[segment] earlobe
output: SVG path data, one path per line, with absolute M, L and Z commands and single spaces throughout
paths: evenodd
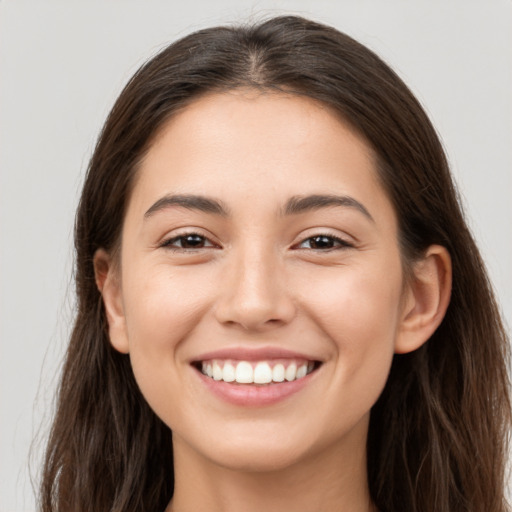
M 102 296 L 107 318 L 110 342 L 115 349 L 122 353 L 128 353 L 129 349 L 121 287 L 118 271 L 110 255 L 104 249 L 99 249 L 95 252 L 93 260 L 95 273 L 96 284 Z
M 438 245 L 432 245 L 427 250 L 424 257 L 414 264 L 412 277 L 407 285 L 403 302 L 404 306 L 402 312 L 395 348 L 395 353 L 406 353 L 414 351 L 426 342 L 438 327 L 443 319 L 449 304 L 451 292 L 452 276 L 451 258 L 446 248 Z

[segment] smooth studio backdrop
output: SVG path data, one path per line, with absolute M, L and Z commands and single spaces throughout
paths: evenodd
M 472 226 L 486 261 L 508 324 L 512 324 L 512 0 L 414 0 L 330 0 L 293 1 L 195 0 L 181 1 L 87 0 L 0 0 L 0 512 L 34 511 L 36 507 L 28 468 L 30 460 L 36 481 L 52 407 L 57 375 L 73 316 L 72 253 L 73 218 L 84 173 L 100 127 L 118 93 L 138 66 L 165 44 L 198 28 L 285 13 L 298 13 L 335 26 L 371 47 L 395 68 L 425 106 L 442 137 Z

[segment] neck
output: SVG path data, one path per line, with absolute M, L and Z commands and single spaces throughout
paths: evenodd
M 314 457 L 303 458 L 298 462 L 283 469 L 266 471 L 251 471 L 222 467 L 203 457 L 177 437 L 174 441 L 175 487 L 174 497 L 165 512 L 196 512 L 201 509 L 211 512 L 262 512 L 281 512 L 286 509 L 296 512 L 309 512 L 313 510 L 322 510 L 322 512 L 370 512 L 375 510 L 372 506 L 368 490 L 367 479 L 365 443 L 354 443 L 364 448 L 354 452 L 352 442 L 339 446 L 326 448 L 323 453 L 316 453 Z

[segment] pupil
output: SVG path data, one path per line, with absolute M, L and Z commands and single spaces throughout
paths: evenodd
M 317 237 L 313 237 L 311 245 L 314 248 L 332 248 L 333 246 L 333 242 L 331 238 L 326 236 L 315 236 Z
M 204 243 L 203 239 L 204 238 L 199 235 L 187 235 L 184 240 L 184 245 L 187 247 L 199 247 L 203 245 Z

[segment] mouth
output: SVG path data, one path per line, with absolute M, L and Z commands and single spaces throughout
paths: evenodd
M 192 368 L 198 377 L 203 389 L 210 392 L 222 401 L 238 407 L 264 407 L 283 402 L 294 395 L 299 394 L 305 389 L 313 388 L 318 380 L 317 376 L 324 364 L 323 360 L 317 359 L 311 354 L 299 353 L 278 347 L 264 346 L 257 348 L 239 346 L 215 350 L 198 356 L 190 362 Z
M 254 361 L 215 358 L 192 362 L 192 366 L 203 375 L 212 380 L 231 384 L 265 386 L 294 382 L 305 378 L 320 367 L 321 362 L 299 358 L 284 358 Z

